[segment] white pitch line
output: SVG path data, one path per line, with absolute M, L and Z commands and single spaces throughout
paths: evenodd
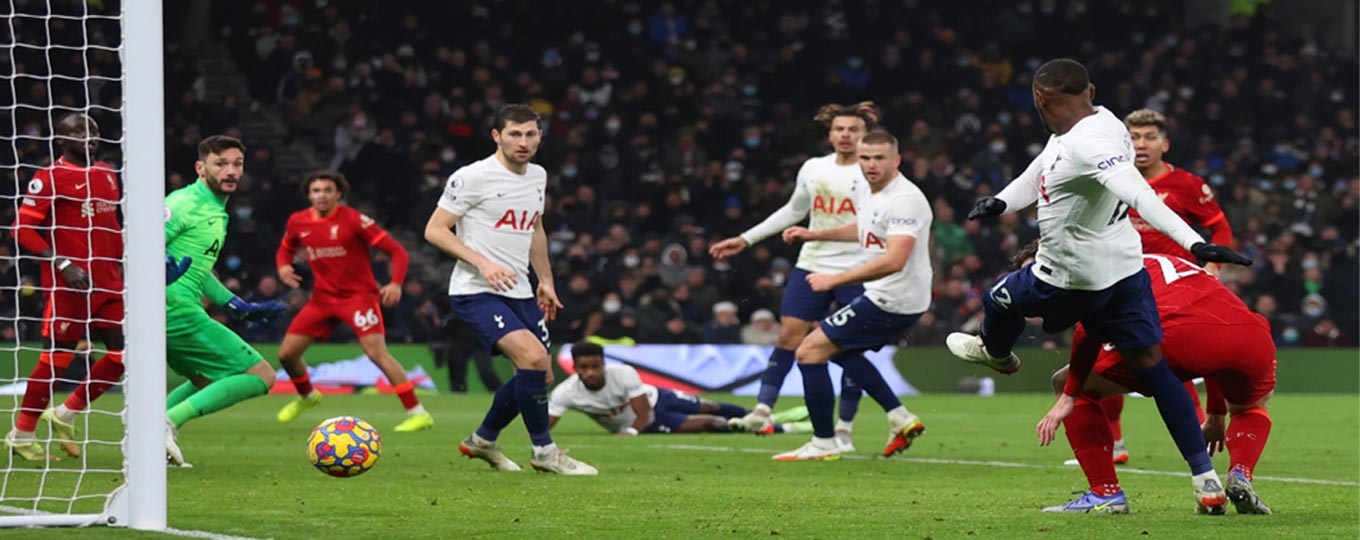
M 175 536 L 213 540 L 273 540 L 253 537 L 237 536 L 215 533 L 206 531 L 190 530 L 181 530 L 168 527 L 160 530 L 148 530 L 145 532 L 157 532 Z M 0 505 L 0 512 L 6 512 L 24 515 L 56 515 L 56 513 L 28 508 L 24 508 L 5 505 Z
M 1026 463 L 995 461 L 941 459 L 934 458 L 896 457 L 888 459 L 891 461 L 917 463 L 998 467 L 1008 468 L 1059 469 L 1067 470 L 1073 468 L 1066 466 L 1030 464 Z M 769 454 L 770 450 L 760 448 L 711 446 L 676 444 L 654 444 L 646 447 L 659 449 L 724 452 L 758 453 Z M 1353 487 L 1360 487 L 1360 482 L 1290 477 L 1280 477 L 1255 475 L 1254 479 L 1274 482 Z M 1120 468 L 1119 473 L 1159 476 L 1189 477 L 1189 473 L 1129 468 Z M 879 457 L 859 454 L 842 454 L 843 459 L 865 460 L 884 459 Z

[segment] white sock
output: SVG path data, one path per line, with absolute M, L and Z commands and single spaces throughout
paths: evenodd
M 821 449 L 829 450 L 837 448 L 833 438 L 822 438 L 814 436 L 812 440 L 813 445 Z
M 486 440 L 474 432 L 471 436 L 473 443 L 479 445 L 487 445 L 494 444 L 495 441 Z
M 24 442 L 35 440 L 35 432 L 31 431 L 22 431 L 15 428 L 10 433 L 10 439 L 16 441 L 26 441 Z
M 406 409 L 407 415 L 416 414 L 426 414 L 427 412 L 423 406 L 423 404 L 417 404 L 416 406 Z
M 765 404 L 761 403 L 756 405 L 752 412 L 759 415 L 766 416 L 770 416 L 772 413 L 771 407 Z
M 838 419 L 835 429 L 836 432 L 844 432 L 849 433 L 853 431 L 853 421 L 839 420 Z
M 543 446 L 538 446 L 536 445 L 532 446 L 533 455 L 536 457 L 545 456 L 557 450 L 558 446 L 554 443 L 550 443 L 549 445 Z
M 905 418 L 910 416 L 911 414 L 903 405 L 899 405 L 899 406 L 891 410 L 887 411 L 887 415 L 891 418 L 894 417 L 898 417 Z
M 317 393 L 318 392 L 314 389 L 309 392 L 300 396 L 302 398 L 305 400 L 309 400 L 313 398 Z
M 69 423 L 73 421 L 76 411 L 69 410 L 64 403 L 57 406 L 54 410 L 54 414 L 58 419 Z

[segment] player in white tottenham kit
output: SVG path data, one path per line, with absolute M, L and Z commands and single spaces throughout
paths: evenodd
M 821 108 L 814 120 L 827 126 L 833 153 L 807 160 L 799 170 L 793 194 L 789 202 L 763 221 L 740 235 L 714 244 L 710 249 L 711 255 L 720 260 L 739 253 L 754 244 L 794 226 L 810 215 L 809 227 L 817 232 L 855 223 L 856 209 L 850 188 L 856 181 L 863 182 L 863 176 L 857 160 L 857 145 L 861 136 L 876 126 L 877 118 L 872 101 L 846 106 L 831 104 Z M 730 423 L 734 429 L 757 432 L 770 425 L 772 412 L 785 378 L 795 361 L 795 350 L 820 319 L 829 313 L 833 300 L 842 307 L 863 293 L 863 287 L 857 284 L 845 285 L 826 291 L 813 291 L 806 285 L 806 277 L 813 272 L 828 273 L 844 272 L 867 260 L 863 251 L 851 243 L 831 241 L 809 241 L 801 249 L 797 263 L 789 275 L 781 306 L 781 331 L 761 381 L 757 405 L 751 413 Z M 836 428 L 836 439 L 843 451 L 852 451 L 852 421 L 863 389 L 881 384 L 881 376 L 873 369 L 873 380 L 863 381 L 843 377 L 841 418 Z M 870 365 L 858 350 L 835 359 L 843 368 L 846 362 Z M 882 395 L 876 388 L 870 395 Z
M 826 363 L 838 354 L 876 349 L 891 342 L 913 325 L 930 305 L 932 273 L 929 257 L 929 236 L 933 216 L 930 204 L 918 187 L 898 171 L 901 159 L 896 138 L 886 132 L 876 131 L 862 136 L 857 151 L 864 178 L 852 185 L 852 196 L 858 209 L 856 222 L 830 229 L 814 230 L 795 226 L 784 233 L 791 240 L 854 242 L 871 258 L 844 272 L 814 272 L 805 278 L 810 289 L 819 293 L 850 284 L 864 284 L 864 293 L 824 319 L 800 344 L 795 354 L 803 378 L 805 399 L 814 430 L 814 439 L 797 450 L 773 456 L 780 461 L 838 459 L 842 452 L 834 440 L 835 431 L 832 421 L 833 390 Z M 883 454 L 887 456 L 907 449 L 924 430 L 924 425 L 899 402 L 889 389 L 883 397 L 866 385 L 866 390 L 887 409 L 891 436 Z M 843 365 L 849 376 L 859 382 L 871 378 L 863 369 L 874 370 L 868 363 Z
M 503 105 L 494 118 L 492 136 L 498 147 L 494 155 L 453 172 L 424 233 L 427 241 L 458 259 L 450 279 L 449 297 L 456 317 L 473 329 L 483 346 L 511 358 L 517 371 L 497 392 L 481 426 L 458 446 L 464 456 L 485 460 L 496 470 L 517 471 L 521 468 L 502 454 L 495 441 L 502 430 L 521 414 L 534 446 L 530 463 L 536 470 L 567 475 L 595 475 L 598 470 L 570 457 L 555 445 L 549 433 L 546 384 L 549 366 L 547 323 L 562 306 L 555 291 L 545 236 L 541 224 L 547 175 L 543 167 L 530 163 L 542 139 L 538 115 L 525 105 Z M 536 290 L 532 290 L 526 269 L 532 266 L 538 282 Z
M 659 434 L 715 432 L 728 432 L 727 418 L 744 416 L 748 410 L 737 405 L 700 398 L 694 395 L 644 383 L 635 368 L 621 363 L 605 363 L 603 346 L 585 341 L 571 345 L 575 374 L 553 388 L 549 404 L 550 426 L 554 426 L 568 410 L 578 410 L 588 415 L 611 434 L 633 436 L 643 433 Z M 805 422 L 779 425 L 773 432 L 811 431 L 811 427 Z
M 954 332 L 946 340 L 951 352 L 965 361 L 985 365 L 1006 374 L 1017 372 L 1021 364 L 1011 349 L 1023 329 L 1025 317 L 1043 317 L 1046 332 L 1062 332 L 1079 322 L 1102 342 L 1112 342 L 1146 388 L 1152 391 L 1166 425 L 1191 468 L 1198 509 L 1212 514 L 1225 512 L 1227 499 L 1207 453 L 1192 402 L 1181 383 L 1162 358 L 1159 346 L 1162 334 L 1147 272 L 1143 268 L 1140 237 L 1128 221 L 1129 207 L 1136 209 L 1143 219 L 1204 261 L 1250 264 L 1250 260 L 1225 247 L 1207 243 L 1162 202 L 1135 167 L 1132 141 L 1124 124 L 1106 108 L 1093 106 L 1094 88 L 1084 67 L 1074 60 L 1060 59 L 1043 64 L 1033 76 L 1033 98 L 1043 124 L 1052 133 L 1046 146 L 1023 173 L 995 196 L 977 201 L 968 219 L 1016 212 L 1038 202 L 1039 250 L 1034 262 L 1001 278 L 984 296 L 985 317 L 981 337 Z M 1098 508 L 1111 502 L 1090 491 L 1068 505 L 1075 510 Z

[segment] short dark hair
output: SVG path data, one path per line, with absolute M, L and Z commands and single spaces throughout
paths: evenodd
M 572 345 L 571 353 L 574 360 L 585 357 L 597 356 L 603 358 L 604 354 L 603 347 L 596 343 L 585 341 L 578 341 Z
M 1033 81 L 1035 86 L 1042 91 L 1060 93 L 1070 95 L 1079 95 L 1085 93 L 1091 84 L 1088 71 L 1081 63 L 1069 58 L 1060 58 L 1046 62 L 1036 70 Z
M 244 154 L 247 150 L 246 146 L 238 139 L 224 135 L 213 135 L 202 140 L 198 145 L 198 159 L 201 161 L 206 159 L 211 154 L 220 154 L 226 150 L 234 148 L 240 150 Z
M 540 116 L 531 108 L 527 105 L 523 104 L 506 104 L 498 109 L 493 121 L 493 129 L 498 131 L 503 130 L 508 123 L 518 123 L 531 122 L 539 123 L 541 120 Z
M 304 196 L 309 195 L 310 187 L 315 181 L 322 180 L 328 180 L 334 183 L 341 196 L 347 195 L 350 190 L 350 186 L 344 174 L 337 171 L 327 170 L 320 170 L 308 174 L 300 185 L 300 190 Z
M 890 133 L 884 130 L 875 130 L 867 133 L 859 140 L 860 144 L 869 144 L 873 145 L 882 144 L 890 144 L 894 149 L 898 148 L 898 139 Z
M 854 104 L 847 105 L 835 104 L 828 104 L 821 107 L 814 118 L 815 121 L 825 126 L 829 129 L 833 120 L 838 117 L 858 117 L 865 123 L 865 131 L 872 131 L 877 126 L 880 116 L 878 110 L 872 101 L 864 101 Z

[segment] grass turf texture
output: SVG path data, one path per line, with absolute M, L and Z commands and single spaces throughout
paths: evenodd
M 439 422 L 434 430 L 404 435 L 391 431 L 402 415 L 391 396 L 333 396 L 287 426 L 272 419 L 287 397 L 266 396 L 188 424 L 179 441 L 194 469 L 169 469 L 169 523 L 174 528 L 264 538 L 370 537 L 375 538 L 549 538 L 571 534 L 607 538 L 741 538 L 778 536 L 797 538 L 1030 538 L 1157 537 L 1286 538 L 1357 537 L 1360 521 L 1360 398 L 1354 395 L 1279 395 L 1271 405 L 1275 429 L 1258 470 L 1258 476 L 1319 479 L 1351 485 L 1317 485 L 1259 478 L 1256 486 L 1276 516 L 1195 516 L 1188 477 L 1121 473 L 1134 512 L 1127 516 L 1041 514 L 1038 508 L 1067 501 L 1086 484 L 1077 468 L 1059 466 L 1070 454 L 1064 439 L 1051 448 L 1037 448 L 1032 428 L 1053 400 L 1042 393 L 982 398 L 942 394 L 907 399 L 907 405 L 923 419 L 929 430 L 902 459 L 871 459 L 887 439 L 882 411 L 866 399 L 856 429 L 857 458 L 817 463 L 776 463 L 768 457 L 806 442 L 806 434 L 757 438 L 741 434 L 611 436 L 578 412 L 569 414 L 554 432 L 560 444 L 602 471 L 598 478 L 563 478 L 534 473 L 498 473 L 458 455 L 455 444 L 477 425 L 491 396 L 435 396 L 424 401 Z M 384 436 L 383 456 L 374 470 L 355 479 L 330 478 L 314 470 L 304 456 L 304 441 L 310 428 L 327 417 L 353 414 L 372 422 Z M 1132 468 L 1181 474 L 1186 471 L 1150 400 L 1132 399 L 1125 411 L 1124 432 L 1133 455 Z M 164 535 L 100 527 L 88 530 L 55 529 L 0 532 L 25 538 L 158 538 Z M 528 440 L 518 420 L 500 439 L 509 456 L 527 468 Z M 117 450 L 90 448 L 90 466 L 117 467 Z M 35 475 L 16 474 L 8 482 L 10 495 L 33 489 Z M 1028 466 L 930 463 L 923 459 L 994 461 Z M 102 417 L 97 431 L 115 435 L 115 421 Z M 1220 473 L 1227 473 L 1226 455 L 1214 459 Z M 784 398 L 782 406 L 801 404 L 798 398 Z M 116 481 L 106 475 L 86 483 Z

